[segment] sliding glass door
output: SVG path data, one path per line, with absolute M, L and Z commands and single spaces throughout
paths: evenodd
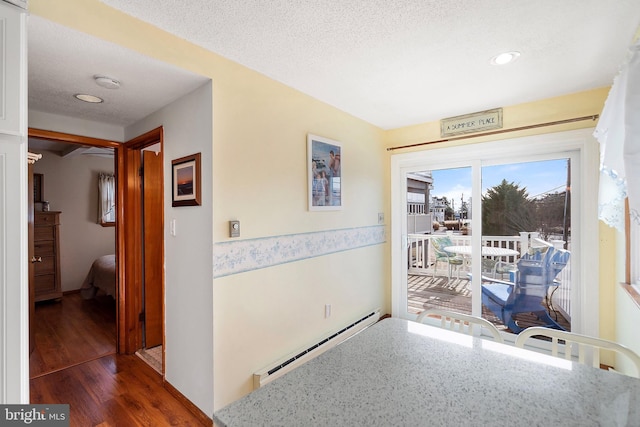
M 597 241 L 584 232 L 585 216 L 578 213 L 592 205 L 583 199 L 585 149 L 580 145 L 570 147 L 548 143 L 533 147 L 525 141 L 515 140 L 511 145 L 495 143 L 476 144 L 468 149 L 461 147 L 394 156 L 392 161 L 393 199 L 392 234 L 394 238 L 393 263 L 393 314 L 413 320 L 424 309 L 436 308 L 484 317 L 506 333 L 514 333 L 533 325 L 547 326 L 556 324 L 568 330 L 583 330 L 589 327 L 582 314 L 589 303 L 584 299 L 597 285 L 578 280 L 582 273 L 595 267 L 582 265 L 584 241 L 597 246 Z M 526 276 L 518 273 L 531 259 L 544 260 L 546 251 L 562 253 L 562 266 L 555 262 L 553 278 L 534 298 L 530 297 L 517 313 L 505 315 L 503 310 L 514 284 Z

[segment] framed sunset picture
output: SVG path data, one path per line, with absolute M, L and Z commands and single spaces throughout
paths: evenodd
M 172 161 L 172 206 L 197 206 L 201 205 L 201 153 L 197 153 L 192 155 L 180 158 Z

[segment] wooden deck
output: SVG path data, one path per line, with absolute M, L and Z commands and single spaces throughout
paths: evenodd
M 408 312 L 417 314 L 426 309 L 433 308 L 438 308 L 467 314 L 471 314 L 471 296 L 470 281 L 466 279 L 453 277 L 449 280 L 443 276 L 436 276 L 435 280 L 429 275 L 419 275 L 409 274 L 408 279 Z M 514 316 L 521 327 L 541 326 L 541 324 L 533 314 L 520 314 Z M 482 317 L 488 320 L 501 330 L 507 330 L 504 324 L 489 310 L 483 306 L 482 311 Z M 559 313 L 551 312 L 551 317 L 566 329 L 570 331 L 570 322 Z

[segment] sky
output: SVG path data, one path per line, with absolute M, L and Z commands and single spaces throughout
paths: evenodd
M 482 194 L 486 194 L 487 189 L 500 184 L 504 178 L 510 183 L 516 184 L 521 188 L 525 188 L 530 198 L 542 195 L 547 192 L 551 193 L 564 191 L 567 180 L 567 159 L 509 164 L 483 167 L 482 174 Z M 467 168 L 432 170 L 433 183 L 432 196 L 444 197 L 455 202 L 455 209 L 459 209 L 461 198 L 464 194 L 464 200 L 468 202 L 471 195 L 471 168 Z

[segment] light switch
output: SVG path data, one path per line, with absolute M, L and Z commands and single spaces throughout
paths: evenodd
M 170 222 L 170 232 L 171 236 L 176 236 L 176 219 L 172 219 Z
M 230 237 L 240 237 L 240 225 L 239 221 L 235 220 L 231 221 L 229 221 L 229 231 Z

